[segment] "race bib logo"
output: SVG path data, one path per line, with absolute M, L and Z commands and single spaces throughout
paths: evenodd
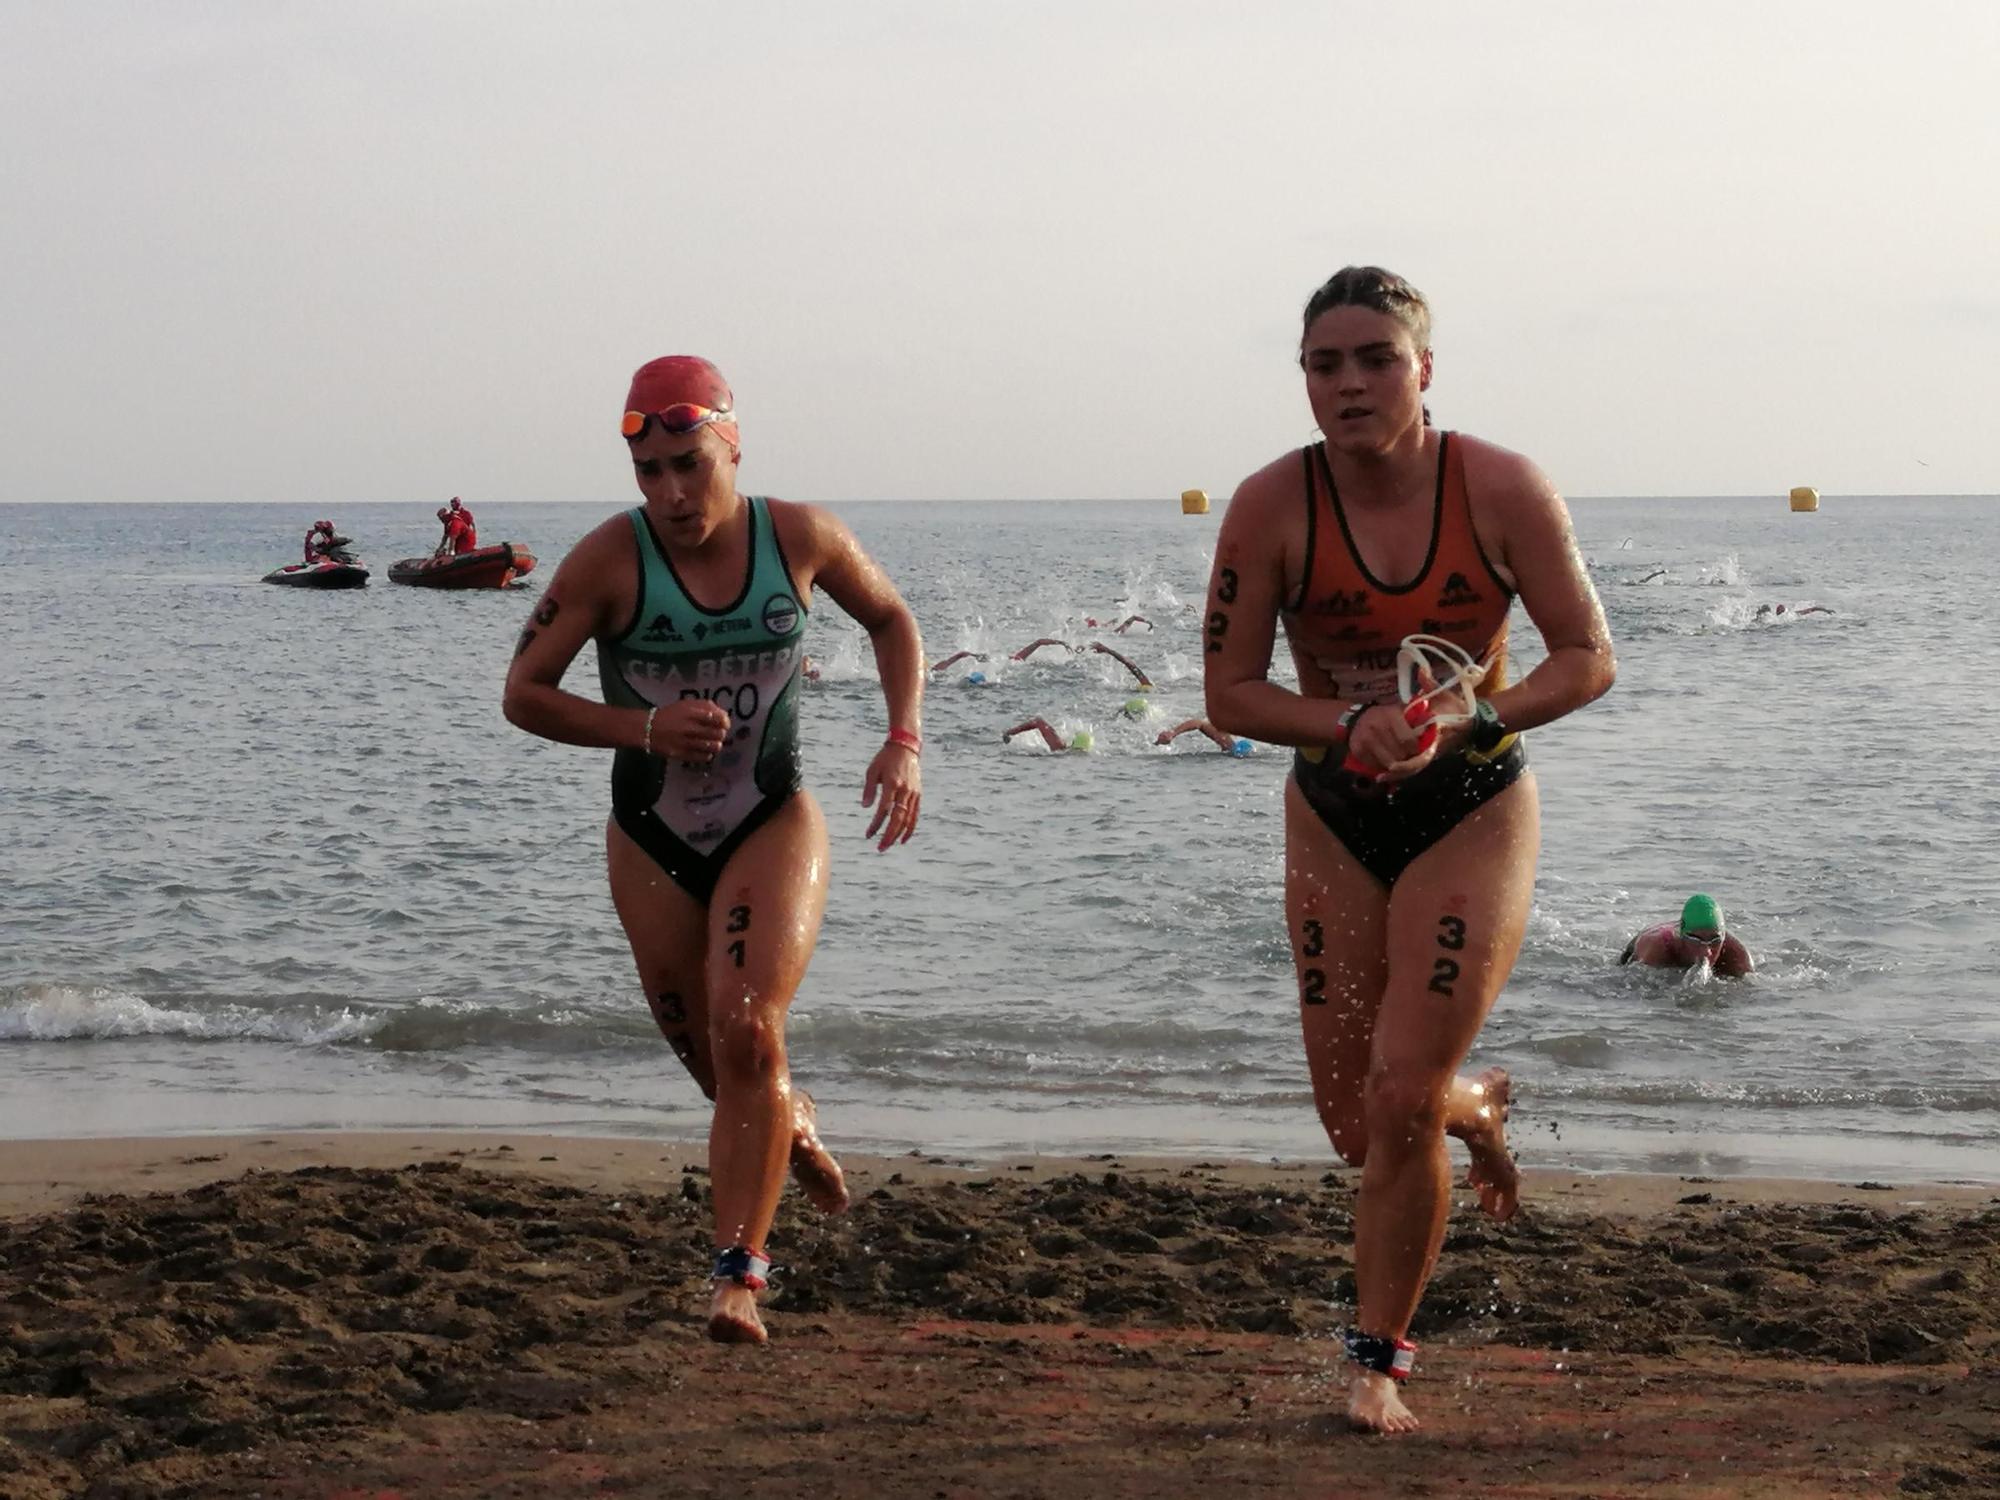
M 777 636 L 786 636 L 792 633 L 798 622 L 798 606 L 791 596 L 782 593 L 773 595 L 766 602 L 762 611 L 762 623 L 767 632 Z

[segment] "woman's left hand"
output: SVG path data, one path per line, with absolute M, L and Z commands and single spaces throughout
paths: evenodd
M 866 837 L 875 837 L 880 829 L 878 851 L 885 851 L 893 844 L 907 842 L 916 830 L 921 802 L 921 773 L 918 754 L 904 745 L 889 743 L 884 745 L 870 763 L 865 778 L 862 806 L 875 808 L 874 816 L 865 832 Z
M 1470 740 L 1474 725 L 1472 719 L 1456 719 L 1452 721 L 1441 722 L 1436 725 L 1438 732 L 1433 760 L 1441 760 L 1454 755 L 1469 747 Z M 1446 707 L 1454 712 L 1457 707 L 1456 703 L 1448 701 Z

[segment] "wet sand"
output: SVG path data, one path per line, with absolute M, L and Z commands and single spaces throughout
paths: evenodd
M 1253 1495 L 1758 1496 L 2000 1493 L 2000 1187 L 1530 1174 L 1521 1217 L 1495 1227 L 1458 1195 L 1440 1268 L 1413 1334 L 1423 1348 L 1408 1395 L 1426 1430 L 1401 1440 L 1352 1435 L 1340 1420 L 1354 1174 L 1322 1166 L 1183 1161 L 850 1159 L 853 1211 L 828 1221 L 789 1194 L 773 1236 L 768 1349 L 720 1348 L 703 1338 L 707 1184 L 699 1148 L 631 1139 L 429 1134 L 0 1143 L 0 1494 L 15 1500 L 76 1496 L 450 1497 L 591 1495 L 924 1497 Z

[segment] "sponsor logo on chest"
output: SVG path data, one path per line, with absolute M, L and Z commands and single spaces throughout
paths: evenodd
M 1448 575 L 1435 606 L 1440 609 L 1452 609 L 1472 606 L 1484 602 L 1484 594 L 1475 589 L 1463 573 L 1453 572 Z
M 1309 602 L 1305 611 L 1307 615 L 1341 618 L 1364 616 L 1373 613 L 1367 590 L 1344 591 L 1335 589 Z
M 706 641 L 710 636 L 721 637 L 747 632 L 752 629 L 752 621 L 746 617 L 736 617 L 710 622 L 698 622 L 692 628 L 692 633 L 697 641 Z

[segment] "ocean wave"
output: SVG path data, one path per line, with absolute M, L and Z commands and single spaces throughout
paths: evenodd
M 659 1034 L 641 1005 L 620 1009 L 584 1007 L 572 1001 L 548 1001 L 526 1008 L 501 1007 L 477 1002 L 425 999 L 385 1014 L 367 1040 L 378 1050 L 404 1052 L 447 1052 L 463 1049 L 508 1048 L 546 1054 L 578 1054 L 661 1046 Z
M 501 1047 L 556 1054 L 619 1050 L 656 1043 L 658 1036 L 646 1014 L 594 1009 L 555 999 L 515 1007 L 423 997 L 399 1006 L 331 998 L 189 995 L 155 999 L 124 989 L 41 982 L 0 989 L 0 1040 L 39 1042 L 140 1037 L 175 1038 L 203 1042 L 238 1040 L 312 1046 L 361 1046 L 390 1052 L 446 1052 Z
M 1977 1079 L 1954 1085 L 1883 1084 L 1879 1086 L 1757 1083 L 1698 1078 L 1604 1081 L 1564 1078 L 1536 1080 L 1522 1092 L 1538 1101 L 1562 1100 L 1635 1106 L 1722 1105 L 1749 1111 L 1786 1110 L 1837 1110 L 1962 1113 L 2000 1110 L 2000 1079 Z
M 176 1037 L 200 1041 L 236 1039 L 319 1045 L 365 1040 L 384 1019 L 349 1007 L 306 1006 L 277 1009 L 259 1005 L 228 1004 L 190 1008 L 159 1004 L 127 990 L 48 983 L 32 983 L 0 990 L 0 1041 L 55 1041 L 141 1037 Z
M 400 1054 L 478 1054 L 499 1051 L 571 1059 L 586 1055 L 647 1056 L 663 1045 L 649 1017 L 638 1006 L 590 1006 L 552 998 L 513 1007 L 429 997 L 395 1006 L 321 998 L 280 1000 L 209 996 L 146 997 L 131 990 L 33 982 L 0 991 L 0 1041 L 31 1042 L 155 1038 L 193 1042 L 248 1041 L 303 1047 L 341 1047 Z M 861 1013 L 837 1010 L 795 1012 L 788 1026 L 794 1046 L 816 1069 L 892 1087 L 1021 1088 L 1035 1092 L 1142 1093 L 1181 1078 L 1204 1078 L 1214 1083 L 1263 1075 L 1275 1059 L 1269 1035 L 1231 1024 L 1199 1026 L 1171 1019 L 1094 1020 L 1046 1015 L 1003 1019 Z

